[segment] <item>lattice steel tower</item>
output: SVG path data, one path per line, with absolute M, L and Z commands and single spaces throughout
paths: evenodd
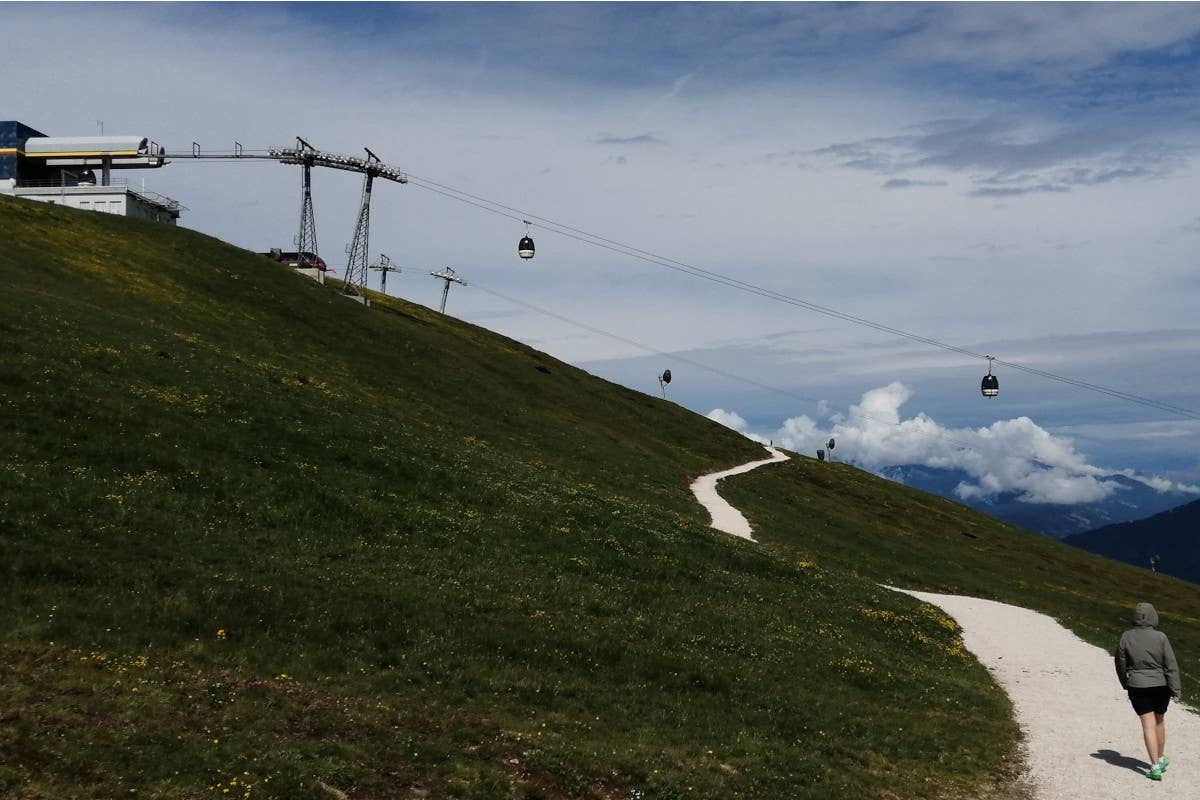
M 381 164 L 380 160 L 370 149 L 364 148 L 367 155 L 364 171 L 364 182 L 359 212 L 353 238 L 347 249 L 348 255 L 346 271 L 344 278 L 343 293 L 365 298 L 368 273 L 369 227 L 370 209 L 370 201 L 374 178 L 378 171 L 377 165 Z
M 297 163 L 302 164 L 302 202 L 299 231 L 296 242 L 298 252 L 297 261 L 301 268 L 316 268 L 319 261 L 316 260 L 319 254 L 318 249 L 311 189 L 311 168 L 314 162 L 315 149 L 301 138 L 297 137 Z

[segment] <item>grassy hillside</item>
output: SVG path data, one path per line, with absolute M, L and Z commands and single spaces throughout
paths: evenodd
M 1088 642 L 1112 651 L 1122 631 L 1128 628 L 1135 603 L 1153 602 L 1180 658 L 1185 696 L 1190 696 L 1200 674 L 1200 586 L 1083 552 L 1076 547 L 984 517 L 960 504 L 876 478 L 847 465 L 798 458 L 769 471 L 759 470 L 723 487 L 723 495 L 759 527 L 764 547 L 786 556 L 812 558 L 825 567 L 887 585 L 995 599 L 1048 613 Z
M 952 621 L 874 582 L 1001 593 L 1047 551 L 1061 570 L 1025 573 L 1027 599 L 1100 637 L 1114 622 L 1088 608 L 1120 603 L 1141 573 L 1027 536 L 963 509 L 838 466 L 800 461 L 730 482 L 767 543 L 759 547 L 713 532 L 686 488 L 692 476 L 759 457 L 762 449 L 723 428 L 661 400 L 613 386 L 526 347 L 395 299 L 367 310 L 266 260 L 190 231 L 0 198 L 0 265 L 8 279 L 0 315 L 0 797 L 557 798 L 860 798 L 1009 796 L 1017 734 L 1006 699 L 964 652 Z M 1185 667 L 1193 656 L 1200 597 L 1182 584 L 1158 583 L 1173 592 L 1160 605 Z

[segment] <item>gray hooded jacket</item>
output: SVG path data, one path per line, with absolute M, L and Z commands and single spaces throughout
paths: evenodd
M 1115 653 L 1115 667 L 1122 687 L 1126 689 L 1168 686 L 1172 695 L 1177 699 L 1181 696 L 1181 689 L 1179 668 L 1168 638 L 1165 634 L 1155 629 L 1159 621 L 1157 613 L 1151 603 L 1138 603 L 1134 611 L 1133 620 L 1135 627 L 1124 632 Z

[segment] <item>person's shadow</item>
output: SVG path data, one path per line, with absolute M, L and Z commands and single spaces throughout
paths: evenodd
M 1150 769 L 1150 764 L 1137 758 L 1125 756 L 1113 750 L 1107 749 L 1102 749 L 1090 754 L 1094 758 L 1105 761 L 1107 763 L 1114 766 L 1124 768 L 1143 774 Z

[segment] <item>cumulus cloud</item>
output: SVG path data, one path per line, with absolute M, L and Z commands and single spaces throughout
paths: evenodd
M 961 470 L 970 476 L 954 490 L 962 500 L 988 499 L 1003 493 L 1014 493 L 1021 502 L 1063 504 L 1097 502 L 1124 488 L 1114 478 L 1119 475 L 1139 481 L 1158 491 L 1200 492 L 1200 488 L 1179 484 L 1160 477 L 1138 475 L 1129 470 L 1112 470 L 1090 464 L 1068 437 L 1053 435 L 1026 417 L 998 421 L 986 427 L 957 429 L 944 427 L 924 413 L 905 418 L 901 409 L 912 397 L 912 391 L 903 383 L 896 382 L 864 393 L 858 403 L 850 406 L 844 415 L 834 415 L 825 426 L 805 415 L 788 419 L 769 437 L 785 448 L 810 454 L 834 437 L 841 457 L 867 469 L 878 470 L 889 466 L 912 465 Z M 717 408 L 707 416 L 760 442 L 768 437 L 750 432 L 748 422 L 735 412 Z
M 717 408 L 709 412 L 706 416 L 710 419 L 762 444 L 767 444 L 769 439 L 749 431 L 749 423 L 737 413 Z
M 1102 124 L 1042 125 L 1033 120 L 1010 115 L 963 120 L 959 119 L 934 120 L 918 126 L 913 133 L 836 143 L 806 153 L 831 161 L 843 167 L 883 175 L 896 175 L 915 170 L 942 169 L 967 175 L 976 188 L 970 196 L 1014 196 L 1050 192 L 1065 192 L 1075 188 L 1125 181 L 1146 181 L 1164 177 L 1187 167 L 1191 147 L 1161 141 L 1139 121 L 1113 116 Z M 939 185 L 935 181 L 898 178 L 889 179 L 883 188 Z

